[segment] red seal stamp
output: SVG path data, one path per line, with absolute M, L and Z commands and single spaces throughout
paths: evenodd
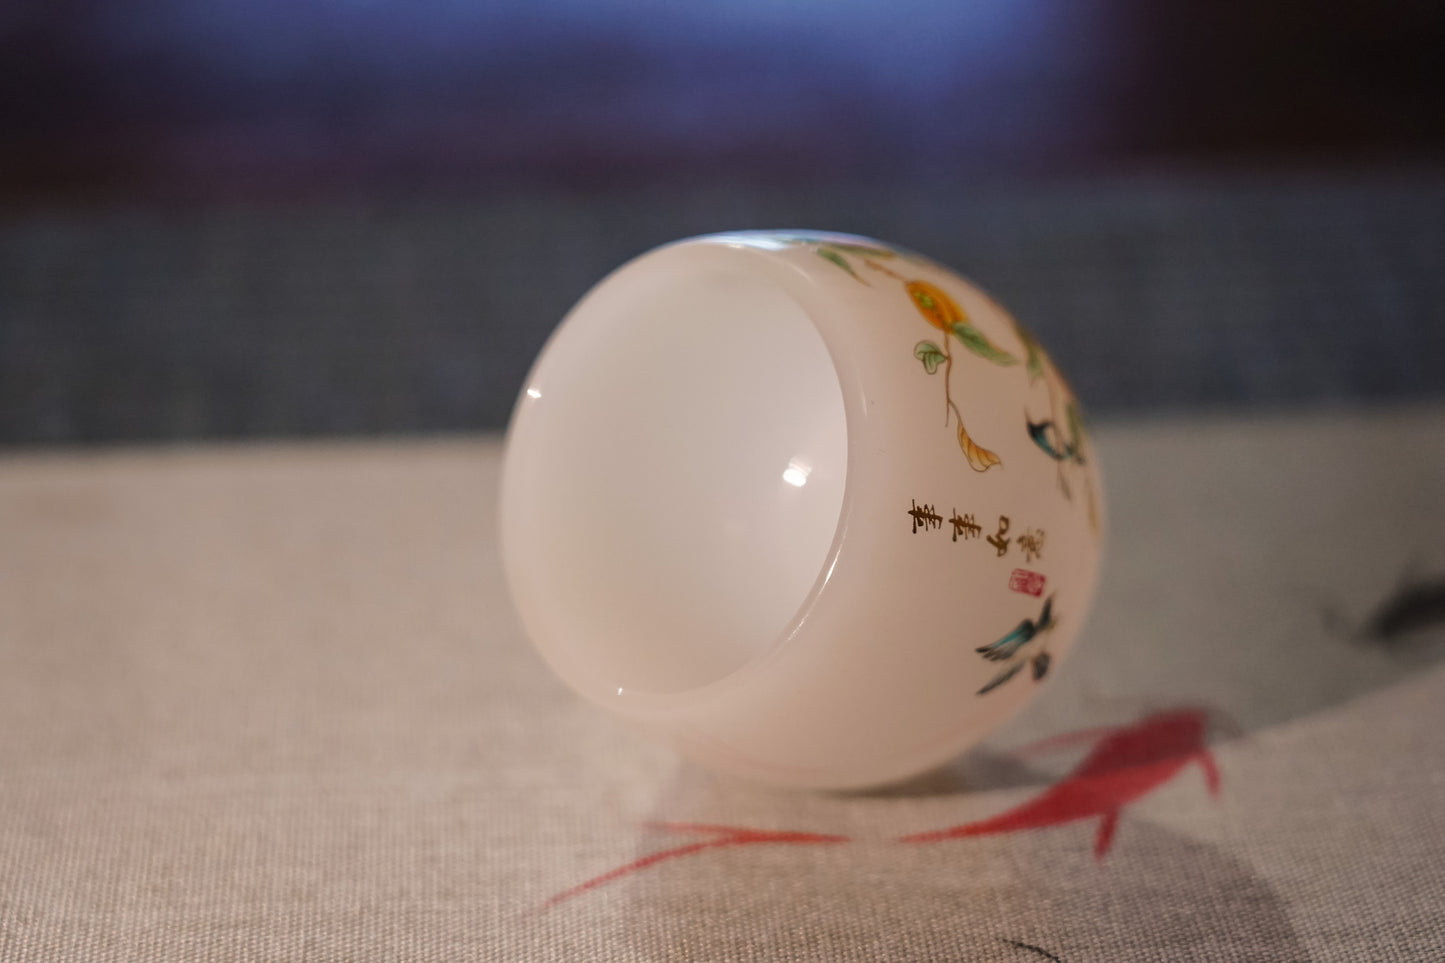
M 1009 581 L 1009 588 L 1014 591 L 1038 597 L 1042 595 L 1046 581 L 1046 577 L 1039 573 L 1020 568 L 1011 573 Z

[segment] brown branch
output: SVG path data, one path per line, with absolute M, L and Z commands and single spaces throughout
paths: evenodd
M 959 424 L 963 424 L 961 413 L 951 398 L 951 375 L 953 364 L 953 359 L 949 337 L 950 332 L 944 330 L 945 376 L 945 398 L 946 402 L 945 419 L 945 426 L 948 426 L 948 413 L 950 408 L 958 418 Z
M 865 265 L 890 277 L 906 283 L 908 279 L 878 263 L 871 258 L 863 258 Z

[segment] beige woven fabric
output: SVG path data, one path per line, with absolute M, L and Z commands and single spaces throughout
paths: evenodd
M 1096 616 L 1047 693 L 983 747 L 954 766 L 888 792 L 859 795 L 778 793 L 707 776 L 644 742 L 562 690 L 525 644 L 505 596 L 493 533 L 499 449 L 495 441 L 245 447 L 0 457 L 0 961 L 441 960 L 1437 960 L 1445 957 L 1445 627 L 1423 625 L 1384 644 L 1363 638 L 1359 627 L 1407 578 L 1445 575 L 1445 410 L 1328 417 L 1152 422 L 1099 431 L 1112 508 L 1110 558 Z M 896 838 L 1002 814 L 1061 784 L 1114 731 L 1149 732 L 1151 712 L 1195 706 L 1213 718 L 1220 794 L 1211 796 L 1199 760 L 1161 756 L 1165 774 L 1124 808 L 1112 846 L 1096 859 L 1097 818 L 923 845 Z M 834 842 L 758 841 L 674 855 L 582 891 L 573 888 L 640 858 L 716 837 L 651 822 L 696 823 L 847 837 Z M 1102 727 L 1072 744 L 1020 753 L 1033 740 Z

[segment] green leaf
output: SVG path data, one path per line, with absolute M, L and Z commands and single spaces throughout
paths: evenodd
M 1084 431 L 1080 409 L 1076 402 L 1070 401 L 1066 407 L 1066 419 L 1070 436 L 1070 445 L 1077 458 L 1082 449 Z
M 1027 351 L 1026 368 L 1031 383 L 1044 375 L 1043 353 L 1038 345 L 1031 337 L 1024 341 Z
M 892 258 L 897 256 L 895 252 L 886 248 L 846 242 L 833 242 L 833 246 L 841 250 L 861 256 L 881 258 Z
M 863 256 L 885 259 L 896 258 L 919 264 L 933 264 L 928 258 L 906 248 L 895 246 L 880 246 L 861 244 L 850 242 L 832 242 L 833 246 L 845 251 Z
M 821 247 L 815 250 L 819 256 L 843 269 L 856 280 L 866 284 L 867 282 L 858 275 L 846 259 L 837 251 L 827 247 Z
M 1031 384 L 1045 375 L 1045 355 L 1040 345 L 1031 332 L 1014 318 L 1013 323 L 1015 331 L 1027 353 L 1025 365 Z
M 955 322 L 952 326 L 951 331 L 969 351 L 997 365 L 1006 366 L 1017 364 L 1017 358 L 992 343 L 974 326 L 966 322 Z
M 922 341 L 915 346 L 914 356 L 922 362 L 928 374 L 932 375 L 937 371 L 938 367 L 946 361 L 947 356 L 937 345 L 930 341 Z

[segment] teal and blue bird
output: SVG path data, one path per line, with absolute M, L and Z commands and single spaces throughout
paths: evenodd
M 1023 647 L 1057 625 L 1052 610 L 1053 595 L 1045 601 L 1038 619 L 1025 619 L 1014 629 L 997 641 L 975 649 L 987 660 L 1006 663 L 1000 672 L 977 692 L 984 695 L 1010 680 L 1027 665 L 1032 665 L 1032 674 L 1035 681 L 1041 680 L 1049 669 L 1051 658 L 1048 652 L 1040 652 L 1031 659 L 1013 659 Z
M 1043 608 L 1037 619 L 1025 619 L 1015 628 L 1000 639 L 987 645 L 979 647 L 976 651 L 990 661 L 1004 661 L 1010 659 L 1025 645 L 1042 633 L 1055 627 L 1056 623 L 1052 611 L 1053 595 L 1044 602 Z
M 1057 462 L 1072 461 L 1083 465 L 1083 459 L 1076 439 L 1066 440 L 1056 424 L 1050 420 L 1039 422 L 1027 420 L 1027 432 L 1038 448 Z

